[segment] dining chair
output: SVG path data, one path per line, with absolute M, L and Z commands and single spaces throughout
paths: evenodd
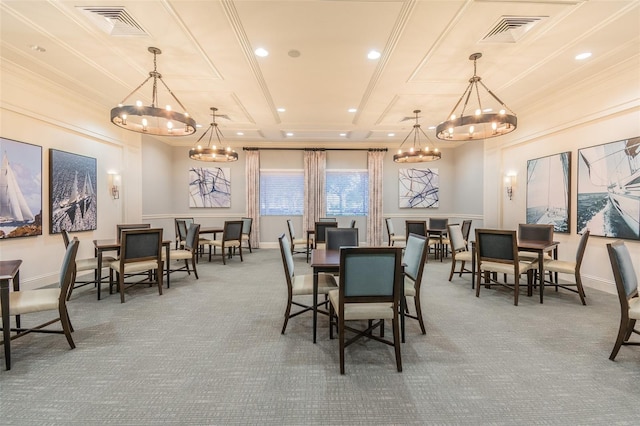
M 610 355 L 609 359 L 613 361 L 617 355 L 621 346 L 640 346 L 640 342 L 637 341 L 633 342 L 629 341 L 633 333 L 640 335 L 640 330 L 635 328 L 636 321 L 640 319 L 640 296 L 638 292 L 638 281 L 631 256 L 627 247 L 623 241 L 619 240 L 607 244 L 607 249 L 613 273 L 620 304 L 621 312 L 620 322 L 618 334 L 612 351 Z
M 402 310 L 401 322 L 402 342 L 405 342 L 405 332 L 404 321 L 405 317 L 409 317 L 418 321 L 422 334 L 426 334 L 426 331 L 423 319 L 421 307 L 421 295 L 420 291 L 424 268 L 428 249 L 426 237 L 414 234 L 409 234 L 404 252 L 402 263 L 404 267 L 404 288 L 402 304 L 405 308 L 407 307 L 406 297 L 413 297 L 416 312 L 415 315 L 410 314 L 408 309 Z
M 330 309 L 330 338 L 333 338 L 333 327 L 337 324 L 340 356 L 340 373 L 345 374 L 345 348 L 361 337 L 366 337 L 394 347 L 397 371 L 402 372 L 399 314 L 400 302 L 402 295 L 402 247 L 358 247 L 340 249 L 340 287 L 329 291 Z M 393 340 L 384 339 L 384 320 L 392 320 Z M 356 328 L 346 324 L 357 321 L 366 321 L 366 329 Z M 346 340 L 346 331 L 356 333 L 355 337 Z M 376 329 L 380 329 L 380 337 L 373 333 Z
M 296 275 L 291 243 L 285 234 L 281 234 L 278 239 L 286 279 L 288 299 L 284 315 L 284 323 L 280 334 L 284 334 L 288 323 L 289 319 L 314 309 L 313 305 L 307 305 L 293 299 L 297 296 L 308 296 L 313 295 L 313 274 L 301 275 Z M 330 290 L 338 288 L 334 275 L 321 273 L 318 276 L 318 294 L 323 294 L 326 296 Z M 291 314 L 292 305 L 303 308 L 303 309 Z M 329 303 L 325 296 L 325 300 L 318 303 L 318 306 L 325 306 Z M 318 310 L 316 311 L 328 315 L 328 311 Z
M 553 241 L 554 225 L 538 224 L 519 224 L 517 236 L 518 240 L 523 241 Z M 518 256 L 523 260 L 538 260 L 538 254 L 533 252 L 523 251 L 519 251 Z M 552 259 L 551 253 L 544 253 L 544 260 Z
M 326 229 L 326 250 L 338 250 L 343 247 L 355 247 L 359 245 L 358 232 L 358 228 L 339 228 L 335 227 Z
M 555 286 L 557 292 L 559 287 L 570 291 L 577 292 L 583 305 L 586 305 L 585 294 L 582 283 L 580 271 L 581 266 L 590 233 L 587 229 L 582 235 L 579 242 L 575 257 L 575 261 L 570 261 L 551 259 L 544 259 L 544 271 L 549 273 L 551 279 L 553 273 L 554 274 L 561 273 L 574 275 L 575 283 L 559 283 L 558 279 L 548 281 L 544 281 L 545 285 Z
M 394 229 L 393 223 L 391 219 L 392 218 L 385 218 L 385 222 L 388 236 L 388 245 L 390 246 L 394 246 L 396 242 L 400 242 L 405 243 L 407 237 L 404 235 L 397 235 Z
M 125 303 L 125 284 L 128 284 L 127 288 L 140 283 L 157 284 L 159 295 L 162 295 L 163 269 L 162 251 L 163 231 L 161 228 L 148 228 L 144 229 L 129 229 L 121 231 L 120 254 L 119 259 L 110 263 L 110 294 L 112 294 L 112 289 L 114 284 L 113 275 L 115 273 L 118 281 L 117 286 L 120 295 L 121 303 Z M 136 282 L 125 283 L 125 278 L 135 276 L 141 273 L 145 273 L 146 278 Z
M 337 221 L 320 221 L 315 223 L 314 244 L 314 248 L 324 248 L 326 241 L 326 229 L 331 228 L 337 228 Z
M 307 247 L 307 239 L 303 238 L 296 238 L 295 229 L 293 223 L 291 219 L 287 219 L 287 224 L 289 235 L 289 241 L 292 254 L 308 254 L 309 247 Z M 303 250 L 296 250 L 295 247 L 296 245 L 300 246 L 301 245 L 306 248 Z
M 177 233 L 176 242 L 176 249 L 183 248 L 185 244 L 188 230 L 188 226 L 187 221 L 179 219 L 175 221 Z
M 147 229 L 151 228 L 151 224 L 147 223 L 145 224 L 117 224 L 116 227 L 116 239 L 118 243 L 121 241 L 121 232 L 125 230 L 138 229 Z
M 15 316 L 16 327 L 10 330 L 16 333 L 10 337 L 9 342 L 32 332 L 64 334 L 71 349 L 76 348 L 71 334 L 74 330 L 72 326 L 66 304 L 69 290 L 72 286 L 75 273 L 75 263 L 79 242 L 77 238 L 73 238 L 67 245 L 63 259 L 58 279 L 58 285 L 54 288 L 43 288 L 31 290 L 20 290 L 18 281 L 14 281 L 13 291 L 9 292 L 9 316 Z M 44 323 L 31 327 L 23 327 L 23 315 L 47 311 L 58 311 L 57 317 Z M 45 328 L 59 321 L 62 325 L 60 330 Z M 38 321 L 42 320 L 42 315 L 33 315 Z M 2 326 L 9 327 L 9 323 Z M 10 363 L 6 367 L 10 369 Z
M 216 255 L 216 249 L 220 247 L 223 264 L 226 265 L 226 257 L 231 258 L 233 250 L 237 249 L 242 263 L 243 262 L 242 247 L 241 243 L 243 224 L 243 220 L 236 220 L 232 221 L 225 221 L 223 229 L 222 238 L 218 240 L 204 240 L 204 244 L 209 246 L 209 261 L 211 261 L 212 251 L 213 246 L 213 254 Z
M 430 218 L 428 226 L 429 237 L 428 242 L 429 250 L 432 246 L 434 248 L 436 258 L 439 255 L 441 262 L 444 256 L 446 256 L 450 242 L 446 234 L 446 231 L 448 223 L 448 218 Z M 429 232 L 429 230 L 441 230 L 438 232 Z
M 451 269 L 449 277 L 449 281 L 451 281 L 457 264 L 460 261 L 460 267 L 459 276 L 461 277 L 463 273 L 473 273 L 473 271 L 464 267 L 466 262 L 472 263 L 473 259 L 472 252 L 468 250 L 466 241 L 464 239 L 460 224 L 451 224 L 447 226 L 449 239 L 451 246 L 452 259 L 451 264 Z
M 489 229 L 475 229 L 475 248 L 477 252 L 477 270 L 476 297 L 479 297 L 481 285 L 481 278 L 484 276 L 486 286 L 493 284 L 500 285 L 514 290 L 514 305 L 518 306 L 518 300 L 521 274 L 526 273 L 528 280 L 528 288 L 531 289 L 533 274 L 535 266 L 535 262 L 519 260 L 516 231 Z M 514 276 L 513 283 L 501 282 L 490 276 L 490 273 L 497 273 Z
M 414 234 L 418 235 L 427 236 L 427 222 L 423 220 L 406 220 L 405 223 L 406 232 L 405 235 L 405 239 L 408 238 L 409 234 Z
M 97 285 L 100 278 L 100 275 L 98 270 L 98 260 L 96 256 L 89 258 L 75 259 L 75 268 L 72 279 L 72 283 L 67 294 L 67 300 L 70 300 L 72 292 L 75 288 L 79 288 L 91 284 Z M 93 280 L 78 280 L 77 277 L 78 273 L 87 272 L 92 271 L 94 275 Z M 68 231 L 62 229 L 61 233 L 66 250 L 70 242 L 70 237 Z M 115 258 L 111 256 L 103 256 L 103 268 L 107 268 L 109 263 L 115 260 Z
M 171 250 L 169 256 L 170 261 L 179 261 L 184 260 L 184 266 L 178 268 L 172 269 L 169 264 L 168 272 L 171 273 L 181 271 L 186 271 L 189 276 L 190 274 L 189 262 L 190 260 L 196 279 L 199 279 L 196 267 L 198 251 L 198 244 L 200 225 L 193 223 L 189 225 L 182 248 Z M 162 250 L 163 263 L 168 261 L 164 250 Z
M 174 222 L 176 241 L 175 249 L 179 248 L 181 244 L 184 244 L 184 240 L 186 237 L 186 233 L 187 229 L 190 224 L 194 223 L 194 217 L 180 217 L 178 218 L 174 218 Z M 180 232 L 178 224 L 179 220 L 180 221 L 184 222 L 184 232 Z
M 468 219 L 470 220 L 463 220 L 461 230 L 465 245 L 468 248 L 470 229 L 471 231 L 472 220 Z
M 243 223 L 242 231 L 241 242 L 246 242 L 248 247 L 250 251 L 250 253 L 252 253 L 252 249 L 250 237 L 251 237 L 251 232 L 253 219 L 251 218 L 244 217 L 241 219 Z
M 317 220 L 320 222 L 337 222 L 337 218 L 333 217 L 322 217 Z

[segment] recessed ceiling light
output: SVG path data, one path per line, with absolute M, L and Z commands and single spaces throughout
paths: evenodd
M 201 128 L 202 126 L 202 124 L 196 124 L 197 129 L 198 128 Z
M 46 52 L 46 49 L 38 45 L 31 45 L 30 48 L 35 51 L 40 52 Z
M 375 50 L 370 50 L 367 56 L 370 59 L 376 59 L 380 58 L 381 54 L 381 53 Z
M 239 136 L 243 136 L 245 134 L 242 132 L 237 132 L 236 134 Z
M 269 53 L 266 49 L 259 47 L 261 48 L 257 48 L 254 52 L 257 56 L 261 57 L 265 57 L 269 55 Z
M 575 59 L 578 60 L 583 60 L 588 58 L 592 56 L 592 53 L 590 52 L 586 52 L 579 54 L 575 56 Z
M 286 135 L 287 136 L 292 136 L 295 134 L 291 132 L 287 132 Z
M 436 128 L 436 126 L 432 126 L 434 125 L 430 126 L 429 125 L 428 130 L 432 130 Z
M 348 112 L 353 113 L 354 113 L 358 110 L 355 108 L 350 108 L 349 107 Z
M 348 134 L 344 133 L 340 133 L 340 136 L 344 137 L 345 136 Z
M 286 110 L 286 109 L 281 107 L 276 109 L 278 110 L 276 111 L 281 112 L 285 112 Z
M 395 136 L 395 133 L 388 133 L 388 136 L 391 137 Z

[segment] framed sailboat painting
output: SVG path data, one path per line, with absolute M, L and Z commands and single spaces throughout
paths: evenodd
M 640 137 L 634 137 L 578 150 L 578 169 L 577 230 L 579 234 L 586 229 L 590 230 L 592 235 L 628 239 L 640 239 Z
M 97 196 L 96 191 L 97 159 L 50 148 L 49 168 L 50 174 L 50 234 L 60 233 L 63 229 L 71 232 L 93 230 L 97 229 Z
M 527 164 L 527 181 L 526 224 L 554 224 L 554 232 L 570 233 L 570 188 L 571 152 L 564 152 L 555 155 L 529 160 Z
M 42 235 L 42 147 L 4 138 L 0 138 L 1 169 L 0 174 L 0 239 L 13 238 Z

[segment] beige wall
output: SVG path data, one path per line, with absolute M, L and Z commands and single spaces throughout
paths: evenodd
M 27 70 L 15 69 L 6 63 L 2 65 L 0 118 L 1 136 L 43 146 L 43 236 L 0 241 L 0 259 L 24 259 L 21 275 L 24 288 L 31 288 L 55 282 L 63 252 L 61 235 L 49 235 L 48 216 L 48 149 L 53 148 L 98 158 L 98 230 L 75 234 L 81 239 L 80 257 L 92 256 L 92 239 L 113 237 L 116 223 L 146 221 L 164 228 L 168 236 L 173 234 L 173 216 L 194 216 L 206 225 L 221 224 L 227 217 L 240 217 L 246 214 L 244 195 L 244 154 L 240 149 L 240 161 L 231 164 L 233 194 L 231 209 L 189 209 L 186 198 L 187 172 L 193 161 L 187 158 L 188 147 L 171 147 L 153 139 L 119 129 L 108 122 L 108 105 L 97 105 L 90 99 L 80 98 L 60 89 L 54 83 L 33 77 Z M 576 157 L 579 148 L 640 135 L 640 65 L 636 56 L 624 66 L 596 76 L 582 87 L 559 93 L 553 99 L 531 100 L 527 110 L 519 111 L 520 125 L 514 134 L 482 143 L 470 142 L 455 149 L 444 149 L 443 159 L 426 167 L 438 167 L 441 177 L 441 204 L 439 209 L 409 211 L 398 208 L 397 166 L 392 159 L 393 146 L 385 158 L 384 201 L 385 214 L 393 218 L 400 229 L 405 218 L 437 216 L 456 221 L 469 217 L 479 226 L 512 228 L 525 220 L 525 195 L 524 172 L 527 160 L 568 150 L 572 152 L 572 232 L 567 235 L 559 235 L 561 258 L 573 258 L 578 237 L 575 231 Z M 583 271 L 587 284 L 612 291 L 612 277 L 605 249 L 608 238 L 591 238 Z M 302 151 L 262 151 L 261 157 L 262 168 L 302 168 Z M 366 168 L 366 152 L 348 152 L 343 156 L 329 151 L 328 167 L 343 167 L 345 161 L 357 168 Z M 260 240 L 272 245 L 279 233 L 286 231 L 285 218 L 264 218 Z M 120 200 L 112 200 L 108 193 L 107 174 L 111 169 L 122 173 L 122 191 Z M 519 175 L 513 200 L 509 201 L 504 193 L 503 175 L 513 168 Z M 640 261 L 640 242 L 627 241 L 634 260 Z

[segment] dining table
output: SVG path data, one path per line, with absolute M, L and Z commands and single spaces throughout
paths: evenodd
M 4 353 L 6 370 L 11 370 L 10 337 L 10 330 L 11 332 L 9 309 L 10 311 L 9 300 L 9 282 L 13 281 L 13 291 L 19 291 L 19 270 L 23 260 L 7 260 L 5 261 L 0 261 L 0 305 L 2 313 L 2 321 L 3 337 Z M 16 327 L 19 328 L 19 316 L 16 316 Z
M 202 227 L 201 225 L 199 232 L 198 240 L 202 234 L 211 234 L 214 241 L 217 237 L 217 233 L 223 233 L 224 231 L 223 227 L 218 226 L 214 226 Z M 204 254 L 204 245 L 198 244 L 198 254 L 197 259 L 199 260 Z
M 120 247 L 120 242 L 115 239 L 97 239 L 93 241 L 95 255 L 97 259 L 97 269 L 98 273 L 97 278 L 97 299 L 101 300 L 101 285 L 107 277 L 102 278 L 103 258 L 103 253 L 113 251 L 119 253 Z M 165 271 L 167 278 L 167 288 L 170 288 L 170 254 L 171 240 L 163 240 L 162 245 L 165 250 Z

